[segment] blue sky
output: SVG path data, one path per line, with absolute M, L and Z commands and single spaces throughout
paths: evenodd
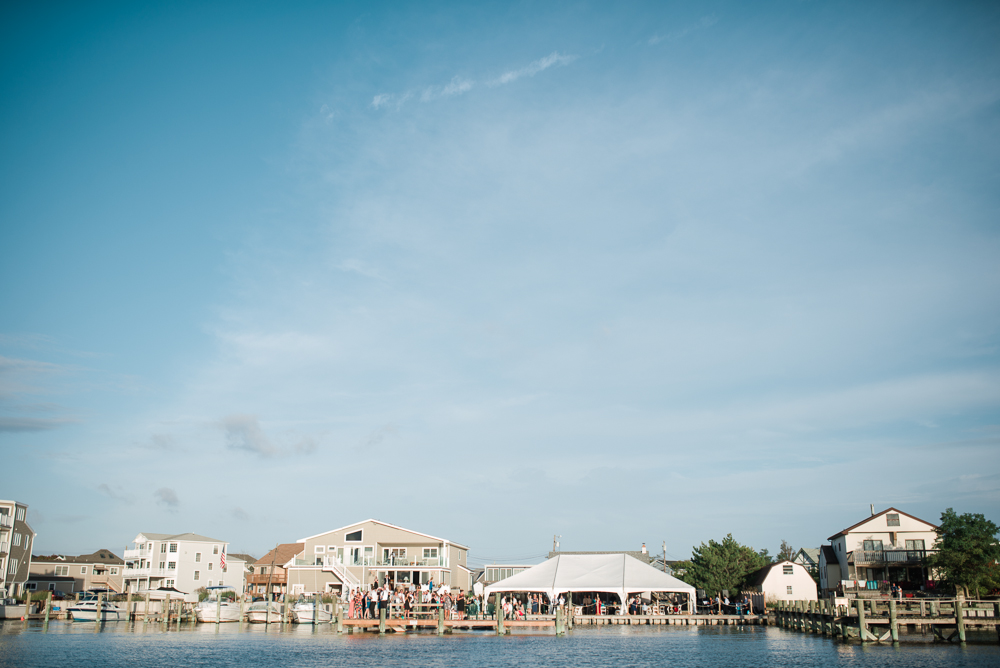
M 946 507 L 1000 518 L 1000 183 L 1000 10 L 986 3 L 578 3 L 366 4 L 8 5 L 0 16 L 0 495 L 29 503 L 39 553 L 121 548 L 140 531 L 204 533 L 230 541 L 232 550 L 261 554 L 271 546 L 372 516 L 469 544 L 473 562 L 543 556 L 558 533 L 565 549 L 635 549 L 643 542 L 683 559 L 694 545 L 728 534 L 773 553 L 782 539 L 807 547 L 889 504 L 934 522 Z

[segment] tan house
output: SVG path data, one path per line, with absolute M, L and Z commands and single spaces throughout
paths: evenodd
M 905 589 L 917 590 L 926 586 L 930 578 L 927 562 L 928 555 L 934 553 L 937 540 L 936 525 L 920 519 L 894 508 L 888 508 L 831 536 L 829 550 L 826 545 L 820 552 L 819 570 L 821 590 L 828 593 L 839 589 L 881 589 L 894 582 Z
M 295 558 L 302 555 L 304 547 L 302 543 L 280 544 L 252 564 L 252 571 L 247 577 L 247 586 L 250 593 L 257 595 L 264 595 L 269 592 L 274 596 L 279 596 L 287 591 L 287 568 L 295 562 Z
M 19 595 L 24 591 L 29 575 L 31 560 L 31 548 L 35 534 L 26 521 L 27 504 L 20 503 L 12 500 L 0 500 L 0 598 Z
M 446 539 L 403 528 L 373 519 L 363 521 L 296 541 L 303 546 L 302 555 L 288 567 L 288 583 L 292 594 L 331 591 L 344 591 L 374 583 L 447 585 L 454 590 L 468 591 L 471 587 L 471 571 L 468 565 L 468 547 Z
M 92 589 L 105 589 L 120 593 L 123 589 L 124 560 L 109 550 L 103 549 L 87 555 L 73 556 L 55 555 L 33 557 L 27 587 L 32 590 L 49 591 L 61 591 L 65 593 L 83 592 Z

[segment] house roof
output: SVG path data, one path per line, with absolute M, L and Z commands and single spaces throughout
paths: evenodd
M 821 549 L 822 554 L 827 564 L 831 564 L 838 563 L 838 559 L 835 551 L 832 546 L 828 545 L 823 545 Z
M 382 525 L 391 528 L 403 531 L 444 543 L 447 543 L 468 551 L 468 546 L 449 540 L 409 529 L 372 518 L 310 536 L 298 540 L 297 542 L 302 543 L 317 537 L 347 529 L 367 523 L 373 523 Z
M 124 564 L 124 560 L 116 555 L 111 550 L 101 549 L 91 554 L 75 556 L 59 555 L 53 555 L 33 556 L 31 561 L 46 563 L 84 563 L 88 564 L 99 563 L 116 564 L 114 565 Z
M 236 559 L 244 561 L 247 564 L 252 564 L 257 560 L 250 555 L 242 553 L 227 553 L 227 559 Z
M 547 558 L 550 559 L 559 555 L 593 555 L 626 554 L 634 558 L 647 564 L 651 562 L 651 555 L 647 552 L 645 553 L 640 550 L 634 551 L 615 551 L 554 551 L 549 553 Z
M 818 563 L 819 560 L 820 548 L 800 548 L 800 550 L 796 553 L 795 558 L 796 560 L 800 554 L 804 555 L 806 559 L 813 563 Z
M 75 578 L 70 576 L 53 576 L 38 574 L 29 574 L 27 581 L 32 582 L 75 582 Z
M 150 540 L 158 541 L 169 540 L 200 542 L 223 543 L 228 544 L 227 541 L 216 539 L 193 533 L 171 534 L 149 533 L 143 532 L 138 535 Z
M 277 566 L 283 566 L 297 555 L 304 551 L 304 546 L 300 542 L 292 543 L 280 544 L 252 564 L 255 566 L 264 566 L 273 564 Z
M 772 570 L 778 566 L 789 565 L 797 566 L 801 568 L 805 568 L 801 565 L 789 560 L 785 560 L 776 562 L 763 567 L 751 573 L 747 579 L 747 585 L 753 587 L 760 587 Z
M 839 536 L 847 534 L 866 523 L 876 518 L 891 512 L 897 513 L 923 523 L 935 529 L 939 527 L 936 525 L 894 508 L 890 507 L 885 510 L 875 514 L 829 537 L 828 540 L 833 540 Z

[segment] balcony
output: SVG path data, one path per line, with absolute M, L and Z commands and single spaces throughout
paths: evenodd
M 9 550 L 9 543 L 7 542 L 0 542 L 0 554 L 8 554 Z
M 151 554 L 151 550 L 146 550 L 139 548 L 141 549 L 126 549 L 124 552 L 124 559 L 130 559 L 147 557 Z
M 129 578 L 156 577 L 175 577 L 177 572 L 176 568 L 155 569 L 148 567 L 144 568 L 127 568 L 123 570 L 123 578 Z
M 9 515 L 0 515 L 0 527 L 5 528 L 12 528 L 14 524 L 13 516 Z
M 281 585 L 286 584 L 287 580 L 286 574 L 282 573 L 281 574 L 275 573 L 270 575 L 264 574 L 247 574 L 247 584 L 262 585 L 267 585 L 270 578 L 270 583 L 273 585 Z
M 448 567 L 448 560 L 444 557 L 418 558 L 409 559 L 404 557 L 391 557 L 388 559 L 379 559 L 375 565 L 379 567 L 408 568 L 406 567 L 421 568 Z
M 857 550 L 853 552 L 853 564 L 858 565 L 918 565 L 924 563 L 928 555 L 936 553 L 938 550 L 917 550 L 891 549 L 889 550 Z

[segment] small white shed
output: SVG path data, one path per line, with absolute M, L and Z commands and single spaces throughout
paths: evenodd
M 764 593 L 765 601 L 808 600 L 817 600 L 817 585 L 808 570 L 800 564 L 786 560 L 763 567 L 751 575 L 748 582 L 748 591 Z

